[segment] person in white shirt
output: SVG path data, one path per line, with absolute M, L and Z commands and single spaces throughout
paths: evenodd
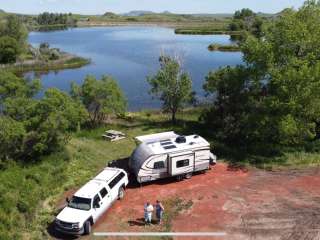
M 145 221 L 147 224 L 151 224 L 152 222 L 152 216 L 154 209 L 152 204 L 149 203 L 151 202 L 147 202 L 147 205 L 146 203 L 144 210 L 145 208 Z

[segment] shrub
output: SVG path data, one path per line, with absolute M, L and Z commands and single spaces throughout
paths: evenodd
M 19 53 L 19 48 L 18 43 L 14 38 L 7 36 L 3 36 L 5 37 L 0 37 L 0 63 L 4 63 L 4 64 L 17 62 L 16 61 L 17 57 Z

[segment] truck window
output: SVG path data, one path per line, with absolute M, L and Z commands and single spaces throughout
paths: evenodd
M 116 187 L 117 183 L 126 175 L 122 172 L 121 172 L 108 184 L 111 190 L 115 185 Z
M 176 162 L 176 167 L 179 168 L 189 166 L 189 159 L 184 159 L 186 160 L 180 160 Z
M 165 168 L 165 166 L 164 161 L 157 161 L 159 162 L 155 162 L 154 165 L 154 169 L 161 169 Z
M 93 200 L 93 207 L 100 206 L 100 204 L 99 204 L 101 200 L 98 194 L 96 195 L 95 196 Z
M 107 188 L 103 188 L 100 190 L 100 194 L 103 199 L 108 193 L 109 192 L 105 189 Z

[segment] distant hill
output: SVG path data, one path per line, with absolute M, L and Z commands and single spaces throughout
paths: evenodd
M 117 18 L 118 16 L 118 15 L 112 12 L 105 12 L 107 13 L 103 14 L 103 16 L 111 18 Z
M 223 18 L 229 18 L 233 17 L 233 13 L 214 13 L 212 14 L 208 13 L 200 13 L 196 14 L 190 14 L 190 15 L 198 17 L 208 17 Z
M 154 12 L 150 11 L 138 10 L 134 10 L 136 11 L 131 11 L 128 13 L 121 14 L 124 16 L 127 16 L 134 17 L 146 15 L 155 14 Z

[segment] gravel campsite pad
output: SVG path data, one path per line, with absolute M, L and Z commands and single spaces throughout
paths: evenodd
M 179 182 L 172 180 L 157 181 L 143 186 L 131 186 L 127 189 L 125 198 L 121 201 L 117 201 L 111 208 L 94 226 L 93 232 L 139 232 L 162 231 L 187 232 L 193 231 L 198 232 L 225 232 L 227 236 L 210 239 L 274 239 L 285 240 L 320 239 L 320 168 L 314 168 L 304 170 L 268 171 L 228 167 L 226 164 L 220 163 L 211 170 L 204 174 L 198 174 L 187 180 Z M 146 201 L 154 202 L 158 199 L 162 200 L 166 209 L 163 225 L 155 224 L 146 227 L 143 222 L 143 206 Z M 90 235 L 87 239 L 93 239 Z M 187 239 L 198 239 L 195 237 Z

